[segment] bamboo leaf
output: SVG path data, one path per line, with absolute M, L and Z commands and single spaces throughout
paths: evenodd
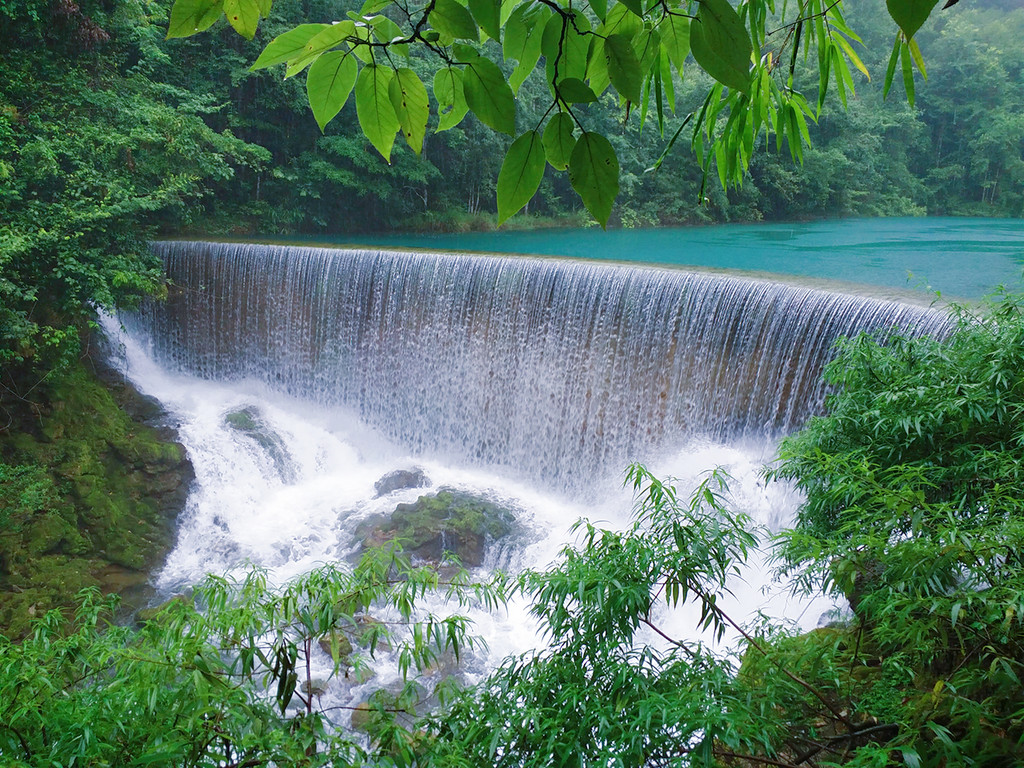
M 915 100 L 915 90 L 911 55 L 907 43 L 902 43 L 900 47 L 900 60 L 903 78 L 906 94 L 910 107 L 913 108 Z

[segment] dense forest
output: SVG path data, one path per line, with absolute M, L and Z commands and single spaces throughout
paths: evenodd
M 628 475 L 637 493 L 634 526 L 622 532 L 583 525 L 581 546 L 567 549 L 549 570 L 477 584 L 464 572 L 417 568 L 398 550 L 373 551 L 352 571 L 326 568 L 277 588 L 258 570 L 237 582 L 217 577 L 133 625 L 113 622 L 116 601 L 100 595 L 138 585 L 166 549 L 190 470 L 171 434 L 146 425 L 153 407 L 104 372 L 95 323 L 97 309 L 129 305 L 167 290 L 146 242 L 156 236 L 239 236 L 396 229 L 436 230 L 494 226 L 498 169 L 510 141 L 473 118 L 428 137 L 421 156 L 399 142 L 387 164 L 364 136 L 350 104 L 321 133 L 301 79 L 249 68 L 272 38 L 306 20 L 339 18 L 357 5 L 319 0 L 278 4 L 249 42 L 221 21 L 205 36 L 166 40 L 171 4 L 162 0 L 0 0 L 0 762 L 16 765 L 308 765 L 571 766 L 1018 765 L 1024 758 L 1024 594 L 1020 513 L 1024 306 L 1007 295 L 977 314 L 963 310 L 949 339 L 850 340 L 829 370 L 829 413 L 783 443 L 770 479 L 794 483 L 807 495 L 795 528 L 776 541 L 782 572 L 808 589 L 847 598 L 854 612 L 846 622 L 804 636 L 770 623 L 744 629 L 718 606 L 729 575 L 765 533 L 729 510 L 722 477 L 715 475 L 691 497 L 634 466 Z M 772 139 L 754 153 L 742 185 L 723 185 L 701 169 L 685 132 L 656 171 L 649 171 L 677 129 L 673 119 L 625 120 L 614 94 L 580 108 L 614 145 L 622 173 L 611 225 L 626 227 L 848 216 L 1024 216 L 1024 11 L 1016 0 L 963 0 L 934 17 L 915 35 L 929 72 L 906 97 L 902 78 L 882 97 L 893 28 L 882 0 L 848 3 L 847 22 L 862 35 L 869 80 L 858 73 L 846 107 L 830 98 L 798 159 Z M 419 707 L 424 682 L 443 660 L 473 646 L 472 631 L 456 611 L 470 602 L 499 606 L 512 593 L 528 596 L 553 642 L 549 648 L 506 662 L 475 687 L 433 690 L 432 711 Z M 322 713 L 302 662 L 325 637 L 337 678 L 355 674 L 379 644 L 401 654 L 407 686 L 377 692 L 356 715 Z M 676 637 L 660 648 L 637 642 L 642 627 L 655 632 L 658 605 L 696 602 L 706 628 L 745 632 L 743 650 L 728 658 Z M 537 195 L 510 227 L 589 223 L 567 177 L 548 171 Z M 696 69 L 672 83 L 678 116 L 697 111 L 711 80 Z M 551 100 L 540 71 L 521 84 L 520 121 L 536 124 Z M 402 621 L 350 637 L 352 618 L 372 605 L 397 612 Z M 453 614 L 423 619 L 414 605 L 429 592 L 448 596 Z M 796 76 L 816 88 L 817 62 L 793 59 Z

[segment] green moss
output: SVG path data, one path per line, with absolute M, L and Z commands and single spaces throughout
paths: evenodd
M 427 560 L 440 560 L 446 553 L 457 556 L 465 565 L 478 566 L 482 564 L 486 545 L 511 533 L 514 526 L 514 516 L 510 511 L 491 502 L 473 495 L 449 490 L 441 490 L 437 494 L 420 496 L 416 503 L 400 504 L 389 517 L 378 517 L 365 522 L 357 531 L 366 546 L 373 546 L 389 540 L 400 540 L 406 549 Z
M 113 591 L 141 582 L 170 545 L 173 521 L 183 500 L 190 473 L 181 446 L 167 441 L 157 430 L 131 419 L 108 387 L 82 363 L 38 393 L 31 409 L 5 402 L 5 409 L 18 408 L 14 425 L 0 436 L 0 632 L 14 637 L 23 634 L 31 617 L 51 608 L 66 605 L 84 586 Z

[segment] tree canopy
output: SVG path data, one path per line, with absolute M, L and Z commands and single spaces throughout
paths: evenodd
M 735 7 L 726 0 L 594 0 L 575 4 L 553 0 L 430 0 L 424 4 L 395 0 L 366 0 L 359 12 L 348 12 L 348 18 L 301 24 L 272 39 L 253 65 L 253 70 L 283 64 L 287 78 L 305 71 L 308 102 L 322 130 L 353 94 L 361 130 L 385 159 L 389 160 L 399 132 L 415 153 L 421 152 L 432 108 L 437 115 L 436 132 L 454 128 L 470 110 L 490 129 L 516 137 L 505 156 L 497 183 L 499 221 L 526 206 L 541 184 L 546 164 L 567 172 L 570 183 L 594 218 L 605 227 L 619 189 L 620 162 L 608 137 L 588 119 L 587 106 L 611 88 L 626 111 L 656 121 L 659 131 L 672 130 L 669 148 L 686 128 L 692 131 L 694 150 L 706 173 L 714 161 L 722 185 L 740 182 L 764 133 L 774 136 L 778 149 L 785 143 L 796 160 L 811 141 L 807 123 L 819 117 L 831 88 L 845 105 L 855 86 L 853 70 L 869 74 L 854 47 L 862 41 L 843 19 L 843 2 L 744 0 Z M 241 36 L 252 39 L 262 18 L 270 16 L 271 0 L 174 0 L 167 36 L 186 37 L 210 28 L 222 15 Z M 914 37 L 939 0 L 887 0 L 895 37 L 885 76 L 886 92 L 899 69 L 911 104 L 914 99 L 914 67 L 924 74 L 924 61 Z M 675 81 L 692 67 L 714 79 L 700 107 L 672 125 L 665 115 L 676 111 Z M 542 65 L 549 104 L 537 122 L 524 126 L 516 119 L 516 93 L 527 76 Z M 798 61 L 815 58 L 818 82 L 808 98 L 795 80 Z M 424 57 L 433 61 L 433 107 L 420 72 Z

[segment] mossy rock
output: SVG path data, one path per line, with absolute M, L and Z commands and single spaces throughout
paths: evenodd
M 271 461 L 279 477 L 286 483 L 294 482 L 296 478 L 294 464 L 282 439 L 267 423 L 257 408 L 250 406 L 225 414 L 224 424 L 243 435 L 259 446 Z
M 377 516 L 366 521 L 356 529 L 364 547 L 378 546 L 393 540 L 399 540 L 408 552 L 426 561 L 439 562 L 447 555 L 457 557 L 464 566 L 478 567 L 483 564 L 487 548 L 492 543 L 512 533 L 515 527 L 515 517 L 511 510 L 475 495 L 450 489 L 443 489 L 435 494 L 420 496 L 416 502 L 398 505 L 390 516 Z
M 145 588 L 147 577 L 172 545 L 175 521 L 183 508 L 193 473 L 182 446 L 174 442 L 175 432 L 161 422 L 143 423 L 133 420 L 128 413 L 155 415 L 153 404 L 133 390 L 116 371 L 82 362 L 34 392 L 31 407 L 5 399 L 0 404 L 17 418 L 10 429 L 0 433 L 0 527 L 6 534 L 0 538 L 0 632 L 16 638 L 28 631 L 31 607 L 37 616 L 52 608 L 69 606 L 82 588 L 97 587 L 106 592 L 137 592 Z

